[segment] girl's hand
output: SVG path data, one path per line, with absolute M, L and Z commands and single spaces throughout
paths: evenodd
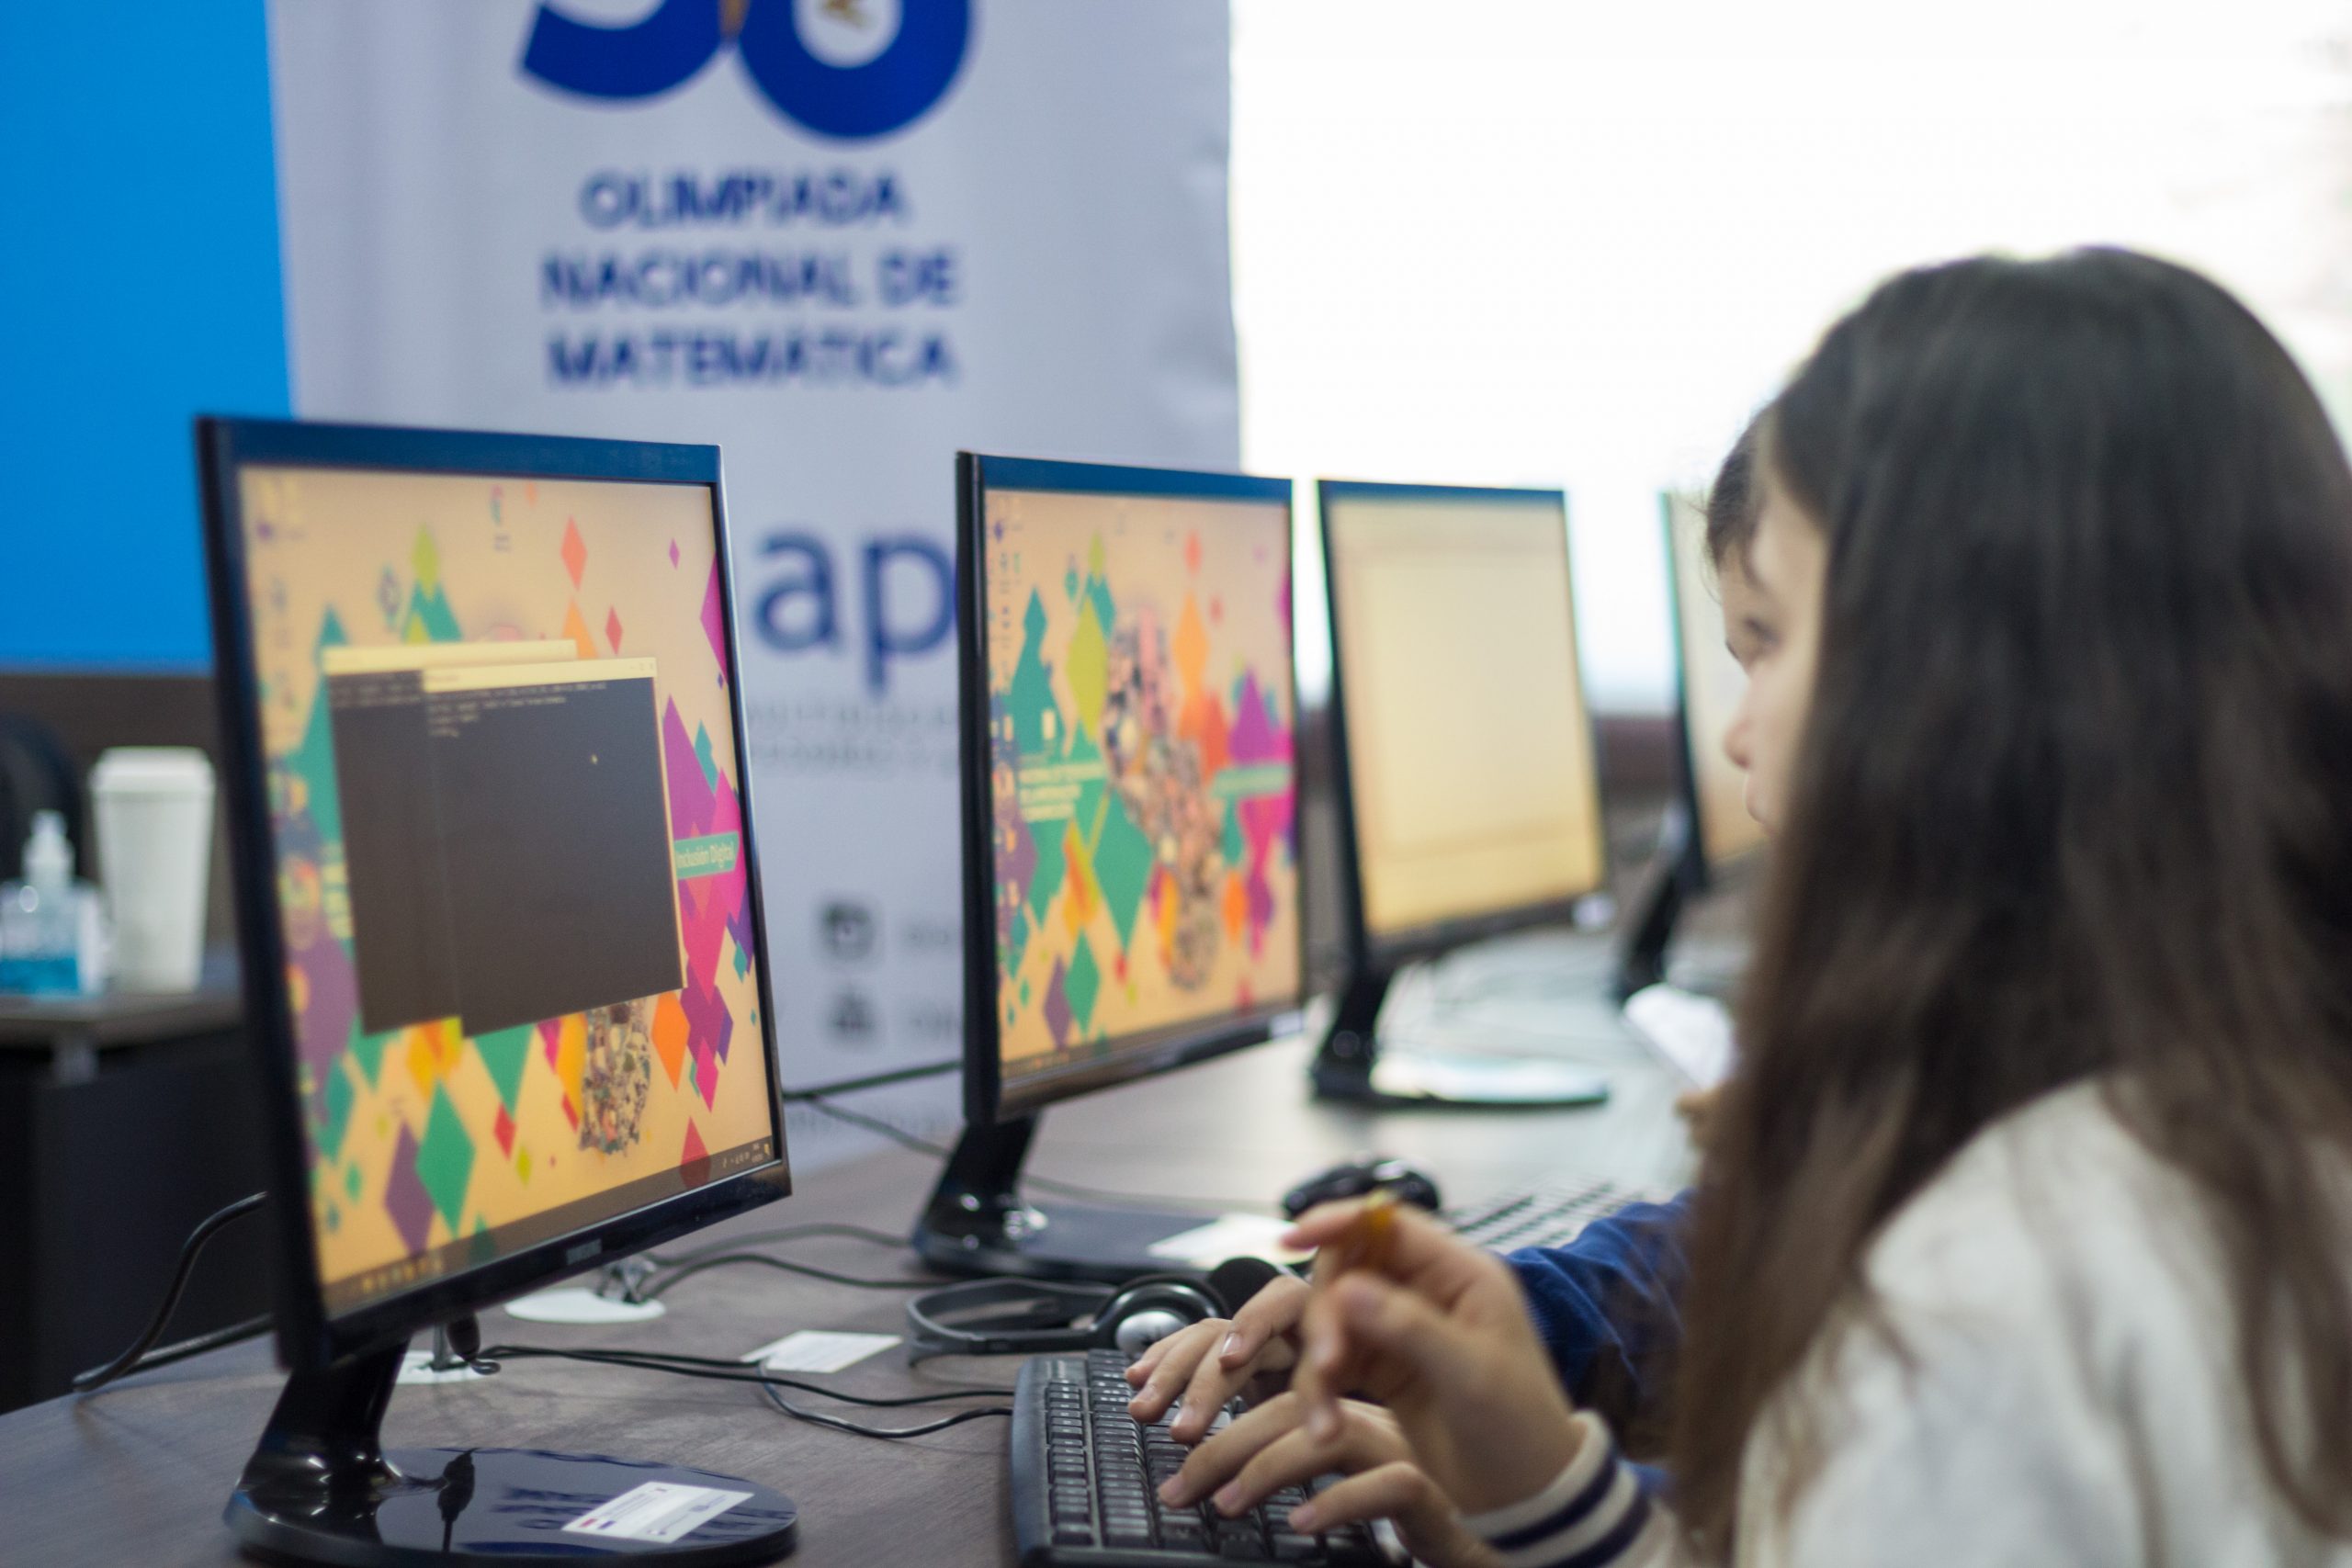
M 1409 1448 L 1393 1415 L 1353 1399 L 1340 1402 L 1338 1430 L 1328 1438 L 1311 1436 L 1303 1425 L 1305 1407 L 1297 1396 L 1286 1393 L 1251 1409 L 1196 1449 L 1178 1474 L 1159 1489 L 1163 1502 L 1180 1507 L 1206 1499 L 1226 1517 L 1237 1517 L 1286 1486 L 1305 1486 L 1318 1477 L 1337 1472 L 1346 1477 L 1290 1511 L 1286 1522 L 1302 1535 L 1384 1517 L 1394 1520 L 1416 1560 L 1445 1568 L 1492 1568 L 1501 1560 L 1464 1528 L 1453 1504 L 1411 1460 Z
M 1310 1293 L 1301 1328 L 1302 1356 L 1291 1382 L 1311 1441 L 1335 1445 L 1347 1436 L 1340 1395 L 1358 1392 L 1383 1401 L 1394 1416 L 1419 1470 L 1462 1512 L 1482 1513 L 1525 1500 L 1553 1483 L 1577 1451 L 1581 1436 L 1514 1278 L 1498 1257 L 1463 1242 L 1425 1215 L 1397 1211 L 1381 1272 L 1350 1271 Z M 1347 1235 L 1362 1204 L 1328 1204 L 1303 1216 L 1289 1244 L 1317 1248 Z
M 1159 1340 L 1126 1370 L 1127 1381 L 1139 1389 L 1128 1408 L 1136 1420 L 1155 1422 L 1175 1402 L 1182 1407 L 1169 1430 L 1180 1442 L 1197 1443 L 1227 1403 L 1241 1389 L 1284 1374 L 1297 1360 L 1296 1331 L 1310 1291 L 1304 1280 L 1283 1274 L 1268 1282 L 1245 1303 L 1233 1320 L 1209 1319 Z

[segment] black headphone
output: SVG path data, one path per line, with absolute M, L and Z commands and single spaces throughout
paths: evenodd
M 1236 1258 L 1219 1266 L 1205 1278 L 1191 1274 L 1148 1275 L 1117 1286 L 1019 1279 L 988 1279 L 953 1285 L 916 1297 L 907 1304 L 910 1363 L 939 1355 L 1029 1354 L 1076 1349 L 1115 1348 L 1133 1358 L 1163 1337 L 1211 1317 L 1227 1317 L 1283 1269 L 1257 1258 Z

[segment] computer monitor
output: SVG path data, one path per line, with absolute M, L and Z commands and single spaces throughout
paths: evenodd
M 675 1549 L 763 1562 L 790 1545 L 793 1506 L 763 1486 L 680 1468 L 494 1450 L 380 1451 L 376 1429 L 410 1336 L 542 1284 L 786 1196 L 791 1188 L 767 1042 L 771 1008 L 717 448 L 214 419 L 198 427 L 246 1004 L 273 1145 L 271 1190 L 279 1228 L 277 1342 L 290 1379 L 227 1517 L 249 1547 L 282 1557 L 351 1563 L 442 1551 L 469 1562 L 593 1550 L 612 1533 L 668 1521 Z
M 1705 547 L 1705 509 L 1694 496 L 1670 493 L 1661 497 L 1662 527 L 1677 661 L 1678 782 L 1662 829 L 1658 866 L 1628 929 L 1617 987 L 1623 995 L 1664 979 L 1667 956 L 1684 899 L 1751 862 L 1765 842 L 1762 830 L 1746 807 L 1744 773 L 1724 755 L 1723 741 L 1745 687 L 1746 675 L 1727 649 L 1718 582 Z
M 1671 606 L 1675 621 L 1682 804 L 1692 829 L 1693 863 L 1699 888 L 1764 845 L 1764 831 L 1746 807 L 1745 773 L 1727 758 L 1722 744 L 1745 689 L 1747 675 L 1731 653 L 1725 637 L 1720 591 L 1705 549 L 1705 513 L 1690 496 L 1669 495 L 1665 501 L 1667 545 L 1673 587 Z
M 1607 863 L 1593 731 L 1579 673 L 1565 498 L 1561 491 L 1329 481 L 1318 485 L 1333 657 L 1331 719 L 1350 974 L 1314 1069 L 1322 1094 L 1350 1100 L 1569 1103 L 1597 1099 L 1603 1087 L 1588 1069 L 1519 1057 L 1476 1064 L 1456 1056 L 1419 1080 L 1405 1076 L 1401 1060 L 1380 1061 L 1375 1021 L 1399 966 L 1498 933 L 1571 919 L 1579 901 L 1606 886 Z
M 1167 1267 L 1147 1250 L 1201 1217 L 1028 1205 L 1018 1191 L 1018 1169 L 1043 1106 L 1264 1040 L 1299 1004 L 1303 962 L 1298 867 L 1288 480 L 961 455 L 957 461 L 966 958 L 965 1135 L 916 1231 L 919 1249 L 936 1265 L 963 1270 L 1114 1280 Z

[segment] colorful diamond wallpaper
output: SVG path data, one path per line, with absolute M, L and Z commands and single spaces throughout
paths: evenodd
M 994 491 L 985 516 L 1000 1040 L 1006 1079 L 1111 1054 L 1124 1038 L 1295 999 L 1300 985 L 1288 517 L 1280 503 Z
M 284 468 L 247 468 L 241 475 L 248 576 L 283 932 L 311 1163 L 311 1201 L 325 1299 L 335 1312 L 778 1157 L 751 916 L 716 537 L 707 491 L 696 486 L 513 479 Z

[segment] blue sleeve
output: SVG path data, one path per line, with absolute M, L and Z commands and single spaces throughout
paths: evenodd
M 1563 1385 L 1578 1404 L 1595 1408 L 1622 1425 L 1659 1405 L 1672 1358 L 1680 1342 L 1679 1298 L 1688 1267 L 1683 1241 L 1691 1196 L 1686 1191 L 1666 1204 L 1635 1203 L 1588 1226 L 1565 1248 L 1527 1247 L 1506 1255 L 1528 1302 L 1539 1335 L 1552 1356 Z

